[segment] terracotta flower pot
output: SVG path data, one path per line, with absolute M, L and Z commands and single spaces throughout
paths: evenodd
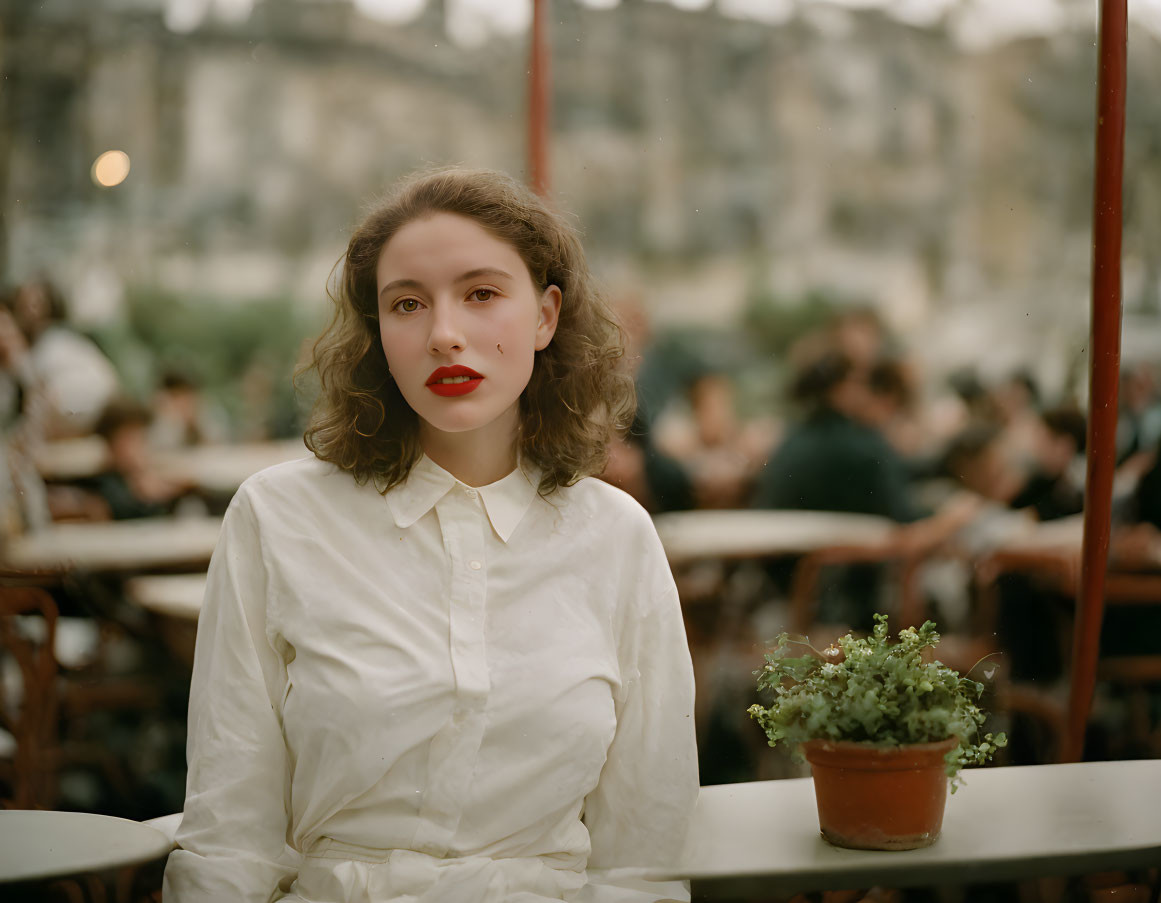
M 821 830 L 825 839 L 838 846 L 858 849 L 903 850 L 929 846 L 938 838 L 941 829 L 948 784 L 943 757 L 958 744 L 958 738 L 953 737 L 941 742 L 884 748 L 862 743 L 816 740 L 803 743 L 802 750 L 812 769 Z

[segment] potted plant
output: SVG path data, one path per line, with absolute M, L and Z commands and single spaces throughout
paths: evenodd
M 782 633 L 757 674 L 758 689 L 774 694 L 770 706 L 754 705 L 747 710 L 765 731 L 771 748 L 785 743 L 799 760 L 803 757 L 811 763 L 822 835 L 833 844 L 850 848 L 898 850 L 929 846 L 939 837 L 949 781 L 953 792 L 961 782 L 958 772 L 964 765 L 986 763 L 1006 741 L 1005 734 L 980 733 L 986 716 L 977 704 L 985 686 L 932 659 L 939 635 L 933 622 L 900 631 L 896 644 L 889 640 L 887 616 L 876 613 L 873 634 L 863 639 L 847 634 L 823 652 L 812 647 L 807 639 Z

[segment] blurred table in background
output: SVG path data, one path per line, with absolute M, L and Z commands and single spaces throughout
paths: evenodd
M 56 440 L 46 443 L 35 451 L 34 459 L 41 476 L 47 481 L 65 482 L 83 479 L 94 476 L 104 467 L 107 453 L 105 440 L 98 436 L 94 435 L 78 438 Z
M 212 493 L 224 494 L 234 492 L 246 478 L 262 469 L 311 454 L 300 439 L 251 443 L 206 445 L 154 455 L 158 468 L 168 476 L 191 478 L 201 490 Z M 74 481 L 94 476 L 106 465 L 106 448 L 104 440 L 96 436 L 50 442 L 37 451 L 35 457 L 39 471 L 46 480 L 58 482 Z
M 220 532 L 221 519 L 214 517 L 176 518 L 171 517 L 82 524 L 59 524 L 13 539 L 4 553 L 3 565 L 12 569 L 36 571 L 78 569 L 92 573 L 126 573 L 181 569 L 198 570 L 207 566 Z
M 251 475 L 272 466 L 311 455 L 301 439 L 257 443 L 212 445 L 192 447 L 181 451 L 157 454 L 156 459 L 159 469 L 168 476 L 191 478 L 199 489 L 209 493 L 231 494 Z
M 125 582 L 125 595 L 130 602 L 153 615 L 155 627 L 166 647 L 177 660 L 192 668 L 194 656 L 198 619 L 202 605 L 206 582 L 206 573 L 142 576 L 131 578 Z
M 819 833 L 812 778 L 702 787 L 684 849 L 676 868 L 650 871 L 649 877 L 693 879 L 695 899 L 740 899 L 827 889 L 965 884 L 1156 866 L 1161 857 L 1161 760 L 964 769 L 965 786 L 948 799 L 941 839 L 926 849 L 889 853 L 840 849 L 827 844 Z
M 0 810 L 0 884 L 39 881 L 136 865 L 165 857 L 172 850 L 172 841 L 165 833 L 148 825 L 124 819 L 88 813 L 35 810 Z
M 125 597 L 133 605 L 143 608 L 153 616 L 153 625 L 161 639 L 174 658 L 188 667 L 194 666 L 194 648 L 197 638 L 197 618 L 202 610 L 202 598 L 205 593 L 205 573 L 172 573 L 168 575 L 133 577 L 125 581 Z
M 199 616 L 206 585 L 206 575 L 202 573 L 133 577 L 125 583 L 126 594 L 134 603 L 158 615 L 188 621 L 196 622 Z
M 670 564 L 679 564 L 700 559 L 739 559 L 802 554 L 833 546 L 878 546 L 888 542 L 897 526 L 892 520 L 877 516 L 834 512 L 779 510 L 707 510 L 662 514 L 653 519 Z

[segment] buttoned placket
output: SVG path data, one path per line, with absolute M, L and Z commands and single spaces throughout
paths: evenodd
M 433 737 L 429 753 L 427 778 L 422 797 L 414 849 L 440 856 L 446 855 L 458 826 L 483 737 L 485 709 L 491 684 L 487 665 L 485 638 L 486 563 L 485 542 L 488 521 L 479 493 L 458 483 L 435 504 L 450 570 L 448 609 L 450 655 L 454 684 L 453 701 L 450 719 Z

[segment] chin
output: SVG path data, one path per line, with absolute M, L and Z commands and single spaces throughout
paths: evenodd
M 495 421 L 498 417 L 465 412 L 462 416 L 443 416 L 431 418 L 423 418 L 430 429 L 436 432 L 452 434 L 466 433 L 482 429 Z

